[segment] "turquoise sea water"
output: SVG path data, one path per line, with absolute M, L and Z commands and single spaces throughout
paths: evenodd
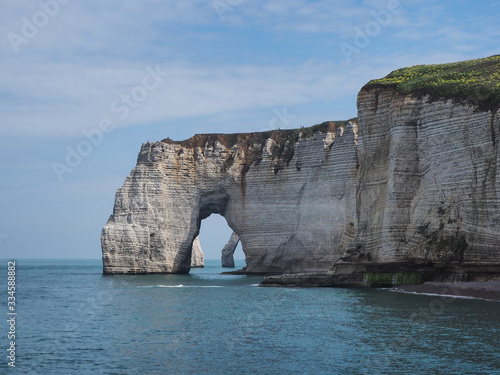
M 220 261 L 208 261 L 205 269 L 193 269 L 189 275 L 102 276 L 100 261 L 18 260 L 16 274 L 16 369 L 10 368 L 6 356 L 0 362 L 0 373 L 39 374 L 500 374 L 500 302 L 411 295 L 376 289 L 327 289 L 267 288 L 257 287 L 261 277 L 220 275 Z M 0 299 L 4 316 L 1 337 L 2 349 L 8 349 L 7 293 L 4 287 Z M 1 278 L 7 287 L 7 260 L 2 274 Z

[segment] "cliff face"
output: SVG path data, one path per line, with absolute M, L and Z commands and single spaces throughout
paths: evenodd
M 420 66 L 394 71 L 385 78 L 367 84 L 358 95 L 358 120 L 343 124 L 330 122 L 304 129 L 258 133 L 197 135 L 183 142 L 164 141 L 144 144 L 139 155 L 137 165 L 116 195 L 114 210 L 102 233 L 104 273 L 189 272 L 194 239 L 198 236 L 201 221 L 213 213 L 222 214 L 241 241 L 249 273 L 322 273 L 321 286 L 335 283 L 325 274 L 346 275 L 341 282 L 358 284 L 369 278 L 373 283 L 390 284 L 391 280 L 422 280 L 422 276 L 450 272 L 466 279 L 469 273 L 500 275 L 500 164 L 498 146 L 500 140 L 500 56 L 485 59 L 435 66 Z
M 481 111 L 474 104 L 460 103 L 449 100 L 430 100 L 428 96 L 401 95 L 393 88 L 374 88 L 363 89 L 358 96 L 359 132 L 358 156 L 360 168 L 357 177 L 355 198 L 356 216 L 354 228 L 355 238 L 350 244 L 343 260 L 347 262 L 366 261 L 377 263 L 432 262 L 436 264 L 448 264 L 455 262 L 459 264 L 500 263 L 500 186 L 498 142 L 500 138 L 499 110 Z
M 352 236 L 351 193 L 356 172 L 355 123 L 340 127 L 333 123 L 325 123 L 316 127 L 292 131 L 223 135 L 199 135 L 182 142 L 165 141 L 143 144 L 136 167 L 116 194 L 114 211 L 102 232 L 103 264 L 105 273 L 148 273 L 161 272 L 184 273 L 189 271 L 193 241 L 198 235 L 201 221 L 213 213 L 220 213 L 239 237 L 246 257 L 246 272 L 253 273 L 307 272 L 324 272 L 343 255 Z
M 362 90 L 358 96 L 359 134 L 357 150 L 359 168 L 352 197 L 354 210 L 354 237 L 347 247 L 346 253 L 331 268 L 328 274 L 287 274 L 265 278 L 262 285 L 311 286 L 356 286 L 363 285 L 386 286 L 419 283 L 426 281 L 474 281 L 500 279 L 500 159 L 498 148 L 500 137 L 500 114 L 497 108 L 480 110 L 474 103 L 431 99 L 427 96 L 402 95 L 392 88 L 375 87 Z

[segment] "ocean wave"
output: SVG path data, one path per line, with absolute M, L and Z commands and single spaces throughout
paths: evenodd
M 177 285 L 163 285 L 159 284 L 161 285 L 140 286 L 137 288 L 219 288 L 224 286 L 216 285 L 185 285 L 181 284 Z
M 463 295 L 453 295 L 445 294 L 433 293 L 429 293 L 410 291 L 406 291 L 399 289 L 397 289 L 383 288 L 392 292 L 396 292 L 406 294 L 417 295 L 421 295 L 435 297 L 441 297 L 450 298 L 463 299 L 478 300 L 482 300 L 498 302 L 498 300 L 490 299 L 482 297 L 469 296 Z

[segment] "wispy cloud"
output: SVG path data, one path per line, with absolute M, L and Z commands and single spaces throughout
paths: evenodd
M 350 79 L 332 64 L 308 61 L 296 66 L 268 66 L 248 65 L 205 66 L 180 62 L 158 66 L 170 75 L 123 121 L 119 121 L 118 116 L 111 108 L 111 104 L 123 95 L 128 95 L 140 83 L 145 71 L 145 66 L 117 69 L 101 66 L 46 63 L 42 68 L 21 72 L 22 66 L 11 67 L 12 71 L 6 76 L 0 78 L 5 98 L 2 105 L 2 122 L 13 126 L 0 128 L 2 134 L 38 134 L 69 135 L 89 127 L 103 117 L 114 119 L 118 127 L 197 116 L 213 115 L 220 112 L 244 110 L 261 107 L 270 107 L 286 103 L 290 105 L 309 102 L 327 97 L 334 99 L 342 96 L 350 86 Z M 21 74 L 25 75 L 21 81 L 14 79 Z
M 440 62 L 432 59 L 460 59 L 475 53 L 478 41 L 481 45 L 491 44 L 491 37 L 500 34 L 500 28 L 494 25 L 495 15 L 491 15 L 484 32 L 476 19 L 474 28 L 464 27 L 443 3 L 416 0 L 401 2 L 401 12 L 391 18 L 391 22 L 351 64 L 344 64 L 339 45 L 342 41 L 350 42 L 355 34 L 355 27 L 361 27 L 373 18 L 373 12 L 379 12 L 388 6 L 387 0 L 369 0 L 354 2 L 343 0 L 337 2 L 297 0 L 243 1 L 221 22 L 210 2 L 200 0 L 185 2 L 151 0 L 142 3 L 111 1 L 96 3 L 69 2 L 18 54 L 14 54 L 7 38 L 3 38 L 0 47 L 2 70 L 0 74 L 0 135 L 19 134 L 65 136 L 76 135 L 83 129 L 94 128 L 102 118 L 115 116 L 110 107 L 111 103 L 138 85 L 147 66 L 159 66 L 171 74 L 126 120 L 116 120 L 116 126 L 140 125 L 203 116 L 220 116 L 225 112 L 247 111 L 284 105 L 295 105 L 355 95 L 363 83 L 398 63 Z M 272 45 L 250 43 L 245 51 L 233 56 L 226 53 L 231 33 L 257 28 L 279 44 L 280 52 L 270 62 L 264 59 L 243 60 L 252 54 L 273 55 Z M 24 16 L 29 20 L 41 7 L 35 3 L 12 3 L 0 17 L 2 36 L 12 31 L 20 33 Z M 425 56 L 410 49 L 418 44 L 429 46 Z M 303 45 L 303 51 L 293 49 L 298 45 Z

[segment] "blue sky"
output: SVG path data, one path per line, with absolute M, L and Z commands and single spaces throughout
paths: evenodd
M 134 166 L 141 143 L 169 137 L 180 141 L 197 133 L 254 131 L 314 125 L 329 120 L 342 120 L 356 116 L 356 96 L 363 84 L 401 67 L 421 64 L 449 62 L 500 54 L 500 3 L 496 1 L 380 0 L 351 1 L 301 0 L 189 0 L 100 1 L 50 0 L 16 2 L 1 0 L 0 35 L 0 258 L 100 258 L 100 231 L 112 212 L 115 192 Z M 221 218 L 202 224 L 202 245 L 208 258 L 217 258 L 230 231 Z

